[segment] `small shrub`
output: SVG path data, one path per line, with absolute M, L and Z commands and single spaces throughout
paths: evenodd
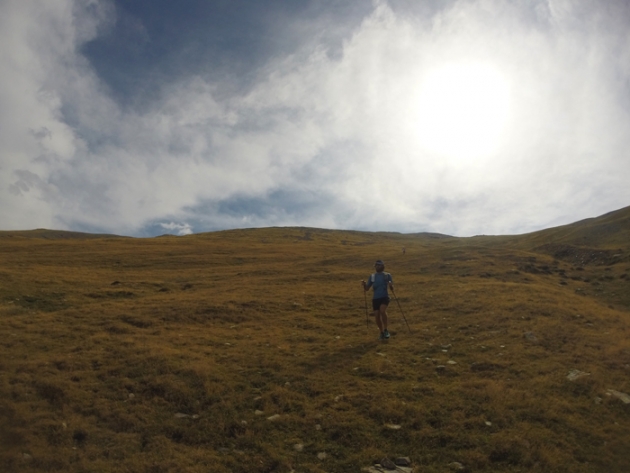
M 63 403 L 65 399 L 65 391 L 58 386 L 50 383 L 44 382 L 40 382 L 35 385 L 36 390 L 39 396 L 46 400 L 51 404 L 60 407 Z

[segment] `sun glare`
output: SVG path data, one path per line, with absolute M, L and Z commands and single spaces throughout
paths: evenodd
M 490 66 L 479 64 L 452 64 L 430 72 L 419 89 L 419 138 L 422 146 L 426 149 L 448 157 L 461 158 L 473 158 L 491 153 L 498 146 L 501 133 L 507 120 L 509 105 L 509 90 L 508 83 L 500 73 Z

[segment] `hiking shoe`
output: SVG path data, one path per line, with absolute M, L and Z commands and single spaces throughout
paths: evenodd
M 386 328 L 383 333 L 383 335 L 385 339 L 389 339 L 390 338 L 390 334 Z
M 385 340 L 386 338 L 384 331 L 383 333 L 382 331 L 379 337 L 379 340 Z

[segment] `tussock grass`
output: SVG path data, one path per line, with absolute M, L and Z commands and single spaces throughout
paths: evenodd
M 613 221 L 616 231 L 627 232 L 617 215 L 589 223 L 586 234 L 562 229 L 526 236 L 461 239 L 432 235 L 408 235 L 283 228 L 230 231 L 174 238 L 132 239 L 43 231 L 0 234 L 0 470 L 9 471 L 249 472 L 254 471 L 357 472 L 383 456 L 410 456 L 417 471 L 442 472 L 458 461 L 469 471 L 609 472 L 630 470 L 630 407 L 607 393 L 609 389 L 630 393 L 628 242 L 612 260 L 576 265 L 571 253 L 554 254 L 553 240 L 577 248 L 582 237 L 594 248 L 596 229 Z M 384 259 L 396 282 L 396 294 L 413 333 L 409 332 L 395 300 L 389 308 L 391 341 L 379 344 L 373 320 L 366 327 L 365 300 L 360 285 L 377 257 Z M 566 378 L 573 369 L 590 373 L 574 381 Z M 622 240 L 608 232 L 603 249 Z

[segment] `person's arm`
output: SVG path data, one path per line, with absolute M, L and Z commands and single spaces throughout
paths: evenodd
M 368 291 L 372 285 L 372 282 L 370 277 L 368 281 L 367 284 L 365 280 L 362 280 L 362 284 L 364 289 L 364 291 Z

